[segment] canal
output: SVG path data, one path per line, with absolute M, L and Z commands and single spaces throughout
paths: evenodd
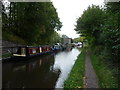
M 50 54 L 48 55 L 37 57 L 32 58 L 28 60 L 13 62 L 6 62 L 2 64 L 2 87 L 5 88 L 63 88 L 64 81 L 68 76 L 71 70 L 73 65 L 74 65 L 75 61 L 80 53 L 80 51 L 76 48 L 72 48 L 74 49 L 68 49 L 68 50 L 55 53 Z

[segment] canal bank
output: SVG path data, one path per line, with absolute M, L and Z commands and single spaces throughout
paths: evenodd
M 18 43 L 13 42 L 5 40 L 0 40 L 0 42 L 1 48 L 0 48 L 2 56 L 1 54 L 0 59 L 2 60 L 3 59 L 10 58 L 12 55 L 12 53 L 16 53 L 16 52 L 19 46 L 20 47 L 25 46 L 25 45 Z
M 116 65 L 108 60 L 107 60 L 100 55 L 96 55 L 92 49 L 89 49 L 89 52 L 91 60 L 93 67 L 94 68 L 99 80 L 99 82 L 98 83 L 100 88 L 104 88 L 113 89 L 117 90 L 119 86 L 118 82 L 119 78 L 118 80 L 119 76 L 118 68 L 117 64 L 118 65 L 117 63 Z
M 76 63 L 74 65 L 72 70 L 67 79 L 64 83 L 64 88 L 102 88 L 106 89 L 104 88 L 113 89 L 118 89 L 118 75 L 117 77 L 118 73 L 118 68 L 111 65 L 113 65 L 113 64 L 109 62 L 107 62 L 98 55 L 95 54 L 93 50 L 94 49 L 89 49 L 86 53 L 85 55 L 85 49 L 82 49 L 81 53 L 78 57 Z M 88 53 L 89 51 L 89 55 Z
M 84 88 L 84 82 L 83 82 L 85 70 L 85 51 L 84 47 L 81 51 L 81 52 L 77 58 L 77 59 L 68 77 L 65 81 L 64 84 L 64 88 Z
M 69 49 L 66 51 L 59 52 L 57 53 L 53 53 L 51 54 L 38 57 L 31 58 L 30 60 L 27 60 L 19 62 L 9 62 L 3 63 L 2 68 L 3 79 L 2 82 L 3 83 L 2 86 L 4 88 L 59 88 L 63 87 L 64 81 L 67 77 L 73 66 L 77 57 L 80 53 L 80 51 L 76 48 L 72 48 L 74 49 Z

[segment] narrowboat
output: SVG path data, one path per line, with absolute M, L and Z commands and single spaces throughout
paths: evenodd
M 44 46 L 40 46 L 36 47 L 30 46 L 23 47 L 19 47 L 16 53 L 13 54 L 14 57 L 29 57 L 33 56 L 40 55 L 52 52 L 61 50 L 62 49 L 61 45 L 56 45 L 50 46 L 46 45 Z
M 47 45 L 43 46 L 35 46 L 37 47 L 31 46 L 26 46 L 18 47 L 17 51 L 15 52 L 17 53 L 11 53 L 14 55 L 9 58 L 6 58 L 2 59 L 2 62 L 11 61 L 16 60 L 14 61 L 18 60 L 16 61 L 21 60 L 19 61 L 27 59 L 34 56 L 44 55 L 45 54 L 54 52 L 62 50 L 62 46 L 60 45 L 54 45 L 52 46 Z
M 31 46 L 28 46 L 24 47 L 19 47 L 16 53 L 13 54 L 14 57 L 29 57 L 33 56 L 40 55 L 51 52 L 53 51 L 50 46 L 43 46 L 35 47 Z

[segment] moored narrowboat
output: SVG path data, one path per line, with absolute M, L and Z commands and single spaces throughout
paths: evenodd
M 17 53 L 11 53 L 14 55 L 8 58 L 4 58 L 4 60 L 2 57 L 2 62 L 9 61 L 18 60 L 16 61 L 21 60 L 19 61 L 24 60 L 25 60 L 30 57 L 41 55 L 44 55 L 45 54 L 54 52 L 59 51 L 63 49 L 62 45 L 56 45 L 58 44 L 50 46 L 49 45 L 39 46 L 33 47 L 35 46 L 26 46 L 16 47 L 18 48 L 16 52 Z
M 33 56 L 40 55 L 48 53 L 55 51 L 61 50 L 62 49 L 61 45 L 56 45 L 50 46 L 46 45 L 44 46 L 40 46 L 36 47 L 30 46 L 23 47 L 19 47 L 16 53 L 13 54 L 14 57 L 29 57 Z
M 50 52 L 52 52 L 52 51 L 50 46 L 42 46 L 36 47 L 28 46 L 26 47 L 19 47 L 16 53 L 13 54 L 13 56 L 18 57 L 29 57 L 33 56 L 40 55 Z

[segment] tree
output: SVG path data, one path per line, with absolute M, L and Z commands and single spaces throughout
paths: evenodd
M 75 40 L 73 41 L 79 43 L 77 42 L 81 42 L 82 43 L 82 47 L 85 45 L 83 45 L 85 41 L 86 43 L 86 37 L 82 36 L 78 38 L 73 39 Z
M 108 2 L 104 7 L 103 9 L 97 6 L 88 7 L 88 9 L 84 11 L 83 15 L 77 20 L 76 30 L 81 36 L 85 36 L 90 46 L 93 46 L 94 48 L 95 53 L 96 53 L 104 57 L 108 60 L 114 61 L 115 62 L 119 60 L 120 54 L 120 17 L 120 2 L 116 3 L 110 2 Z
M 55 30 L 52 38 L 53 38 L 53 43 L 61 43 L 62 42 L 62 38 Z
M 28 45 L 33 45 L 46 44 L 51 42 L 50 40 L 53 34 L 54 34 L 54 30 L 60 30 L 61 26 L 62 28 L 62 23 L 60 21 L 55 8 L 54 7 L 51 2 L 46 2 L 42 3 L 38 2 L 10 2 L 9 11 L 9 13 L 8 17 L 3 17 L 3 23 L 7 23 L 8 26 L 6 26 L 6 31 L 8 31 L 21 38 L 25 40 Z M 7 20 L 10 22 L 5 22 L 5 20 Z M 5 29 L 4 25 L 3 28 L 4 29 Z
M 78 32 L 77 33 L 81 34 L 81 35 L 86 37 L 88 39 L 89 43 L 89 44 L 93 44 L 93 46 L 99 43 L 98 40 L 99 36 L 100 38 L 101 28 L 102 26 L 104 22 L 103 23 L 105 16 L 105 14 L 103 10 L 99 8 L 101 7 L 93 5 L 91 7 L 89 6 L 87 10 L 85 10 L 81 17 L 77 20 L 77 22 L 76 29 L 74 29 Z
M 106 9 L 107 17 L 108 17 L 105 21 L 104 27 L 102 28 L 103 32 L 102 33 L 104 42 L 105 44 L 106 52 L 106 54 L 107 52 L 110 57 L 109 59 L 112 61 L 118 61 L 118 60 L 120 56 L 120 17 L 119 19 L 120 15 L 120 11 L 119 13 L 120 9 L 120 2 L 116 3 L 112 2 L 111 4 L 110 2 L 106 4 Z

